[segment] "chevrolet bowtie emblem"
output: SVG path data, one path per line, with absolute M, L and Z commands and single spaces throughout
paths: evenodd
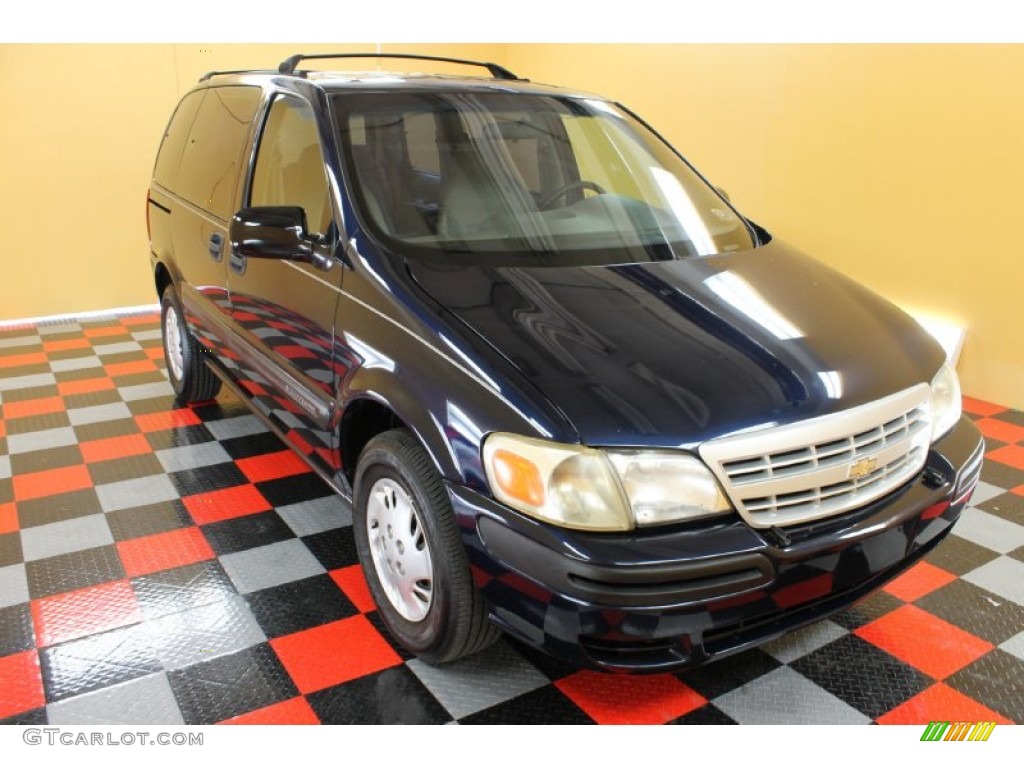
M 848 475 L 848 479 L 858 480 L 868 476 L 876 469 L 878 462 L 877 457 L 865 457 L 851 464 L 849 468 Z

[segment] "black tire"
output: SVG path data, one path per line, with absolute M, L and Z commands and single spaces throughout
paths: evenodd
M 359 457 L 355 482 L 353 525 L 357 549 L 367 582 L 384 624 L 401 645 L 428 663 L 440 664 L 468 656 L 492 644 L 501 632 L 489 622 L 485 602 L 474 584 L 448 496 L 441 479 L 428 455 L 411 433 L 403 429 L 395 429 L 381 434 L 370 440 Z M 405 491 L 413 507 L 417 523 L 422 523 L 422 537 L 428 550 L 432 574 L 429 605 L 423 618 L 412 620 L 402 615 L 385 590 L 371 551 L 371 527 L 377 518 L 369 503 L 371 491 L 391 488 L 390 483 Z M 392 569 L 391 584 L 396 578 Z
M 221 387 L 221 381 L 208 367 L 203 358 L 204 354 L 194 338 L 189 332 L 184 320 L 184 316 L 173 286 L 169 284 L 164 290 L 161 301 L 161 325 L 168 378 L 175 392 L 178 401 L 186 404 L 211 400 L 217 396 Z M 172 323 L 177 326 L 177 336 L 180 355 L 180 372 L 175 370 L 176 366 L 172 364 L 172 351 L 171 346 L 174 342 L 169 327 Z

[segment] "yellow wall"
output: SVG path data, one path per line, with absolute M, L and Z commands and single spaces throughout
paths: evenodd
M 591 90 L 622 100 L 651 122 L 715 183 L 727 188 L 739 208 L 783 239 L 829 263 L 903 305 L 948 318 L 969 328 L 959 370 L 967 394 L 1024 408 L 1024 301 L 1024 252 L 1016 227 L 1024 202 L 1020 189 L 1024 173 L 1024 46 L 800 45 L 412 45 L 390 44 L 383 48 L 495 60 L 532 79 Z M 175 100 L 207 69 L 273 65 L 298 50 L 373 50 L 374 45 L 214 45 L 0 45 L 0 228 L 6 245 L 0 252 L 0 320 L 152 302 L 144 224 L 144 195 L 160 134 Z
M 959 370 L 965 393 L 1024 409 L 1024 243 L 1019 224 L 1024 216 L 1024 45 L 510 45 L 507 65 L 523 77 L 590 90 L 623 101 L 655 126 L 716 184 L 727 189 L 738 208 L 786 241 L 843 271 L 904 307 L 944 317 L 968 328 Z

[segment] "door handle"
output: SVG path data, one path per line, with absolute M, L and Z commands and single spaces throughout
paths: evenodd
M 217 262 L 221 261 L 224 238 L 220 233 L 214 233 L 210 235 L 208 248 L 210 256 Z

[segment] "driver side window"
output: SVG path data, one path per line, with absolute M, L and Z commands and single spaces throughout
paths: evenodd
M 285 95 L 277 97 L 272 105 L 260 141 L 250 192 L 250 206 L 301 206 L 306 214 L 309 233 L 326 234 L 332 221 L 332 210 L 322 154 L 313 112 L 307 103 L 296 97 Z

